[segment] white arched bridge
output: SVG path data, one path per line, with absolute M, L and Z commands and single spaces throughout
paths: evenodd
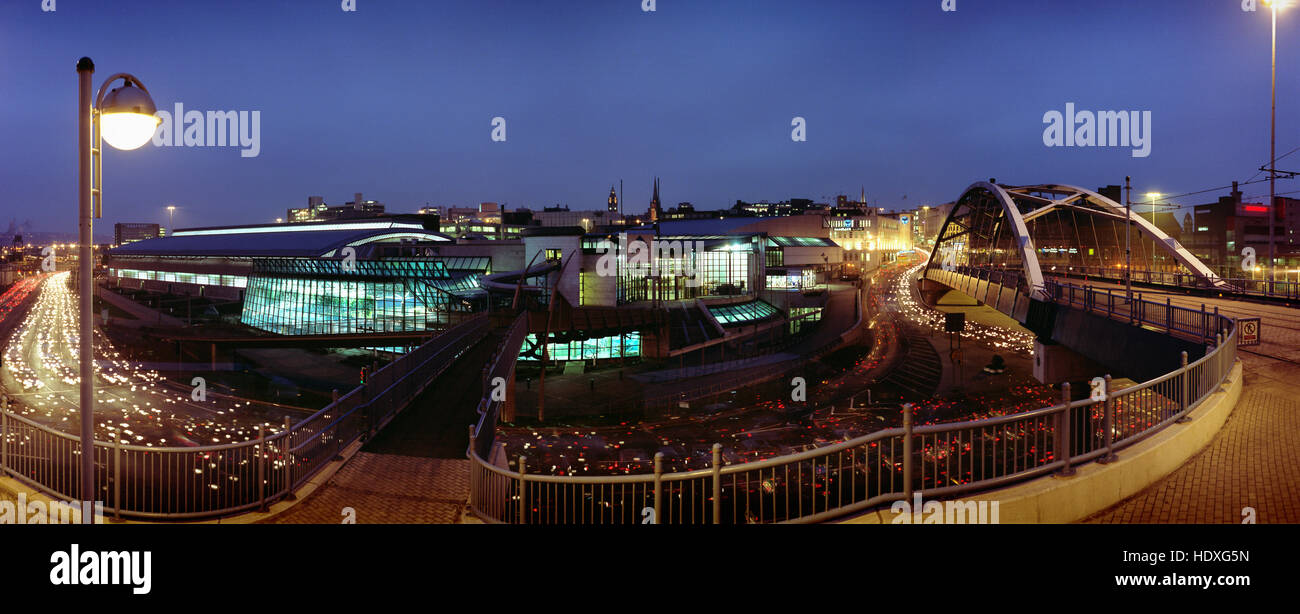
M 1034 305 L 1049 301 L 1047 279 L 1054 275 L 1064 276 L 1076 271 L 1112 271 L 1115 278 L 1124 276 L 1127 251 L 1131 249 L 1131 260 L 1150 270 L 1192 278 L 1202 288 L 1231 289 L 1230 285 L 1211 270 L 1151 219 L 1143 216 L 1094 191 L 1066 185 L 1048 184 L 1010 187 L 991 181 L 971 184 L 957 200 L 939 232 L 924 277 L 964 293 L 1023 322 L 1033 319 Z

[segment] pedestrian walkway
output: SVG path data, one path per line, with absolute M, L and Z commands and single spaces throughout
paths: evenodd
M 1254 508 L 1258 523 L 1300 523 L 1300 404 L 1294 395 L 1284 396 L 1271 391 L 1252 388 L 1252 378 L 1247 375 L 1243 396 L 1222 429 L 1205 449 L 1167 477 L 1133 497 L 1085 521 L 1089 523 L 1239 523 L 1243 521 L 1243 508 Z
M 345 508 L 352 508 L 356 524 L 450 524 L 462 522 L 469 495 L 469 461 L 461 459 L 444 459 L 358 452 L 328 483 L 299 504 L 267 522 L 273 524 L 339 524 L 345 520 Z
M 476 409 L 482 394 L 481 369 L 499 343 L 499 336 L 493 334 L 471 347 L 415 401 L 345 463 L 324 485 L 284 512 L 265 522 L 279 524 L 334 524 L 344 521 L 344 508 L 352 508 L 358 524 L 445 524 L 462 522 L 469 496 L 468 426 L 477 419 Z

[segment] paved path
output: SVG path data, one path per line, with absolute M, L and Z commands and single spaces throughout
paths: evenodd
M 1205 449 L 1163 480 L 1135 496 L 1087 520 L 1092 523 L 1241 523 L 1243 507 L 1254 507 L 1258 523 L 1300 523 L 1300 400 L 1251 389 L 1249 376 L 1242 399 L 1220 432 Z
M 469 461 L 358 452 L 327 484 L 302 502 L 269 522 L 276 524 L 337 524 L 343 521 L 343 508 L 353 508 L 357 524 L 450 524 L 462 522 L 469 493 Z
M 1258 523 L 1300 523 L 1300 324 L 1300 310 L 1280 306 L 1165 294 L 1146 290 L 1147 299 L 1169 296 L 1176 305 L 1198 308 L 1202 302 L 1234 317 L 1262 317 L 1263 344 L 1256 348 L 1241 348 L 1239 355 L 1244 367 L 1243 397 L 1219 433 L 1206 448 L 1169 476 L 1129 499 L 1085 521 L 1095 523 L 1241 523 L 1243 507 L 1254 507 Z
M 481 395 L 481 369 L 499 342 L 499 335 L 489 335 L 466 353 L 378 435 L 362 447 L 325 485 L 285 512 L 269 521 L 280 524 L 334 524 L 342 522 L 344 508 L 352 508 L 358 524 L 446 524 L 463 522 L 469 497 L 470 462 L 464 457 L 468 442 L 468 425 L 477 419 L 476 407 Z

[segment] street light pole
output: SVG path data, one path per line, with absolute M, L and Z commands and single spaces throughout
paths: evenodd
M 95 410 L 93 360 L 94 343 L 93 308 L 93 218 L 99 217 L 102 197 L 102 150 L 104 140 L 117 149 L 134 150 L 149 141 L 159 122 L 154 104 L 143 84 L 134 76 L 123 73 L 114 74 L 106 80 L 92 100 L 91 92 L 94 63 L 89 57 L 82 57 L 77 64 L 79 90 L 78 117 L 79 247 L 78 280 L 79 302 L 79 366 L 80 458 L 81 498 L 84 503 L 94 503 L 97 491 L 94 470 L 94 432 Z M 125 82 L 123 86 L 108 92 L 108 86 L 119 78 Z M 94 518 L 82 519 L 93 524 Z
M 1132 222 L 1131 219 L 1131 188 L 1130 183 L 1131 177 L 1126 176 L 1125 187 L 1125 208 L 1126 222 L 1125 245 L 1125 275 L 1126 301 L 1131 305 L 1132 298 L 1131 275 L 1131 257 L 1130 234 Z
M 91 132 L 94 110 L 91 98 L 91 82 L 94 70 L 93 62 L 87 57 L 82 57 L 77 64 L 79 83 L 78 125 L 79 151 L 79 314 L 79 368 L 80 378 L 79 387 L 81 460 L 81 501 L 95 502 L 94 455 L 94 407 L 92 361 L 93 346 L 92 211 L 91 157 L 100 155 L 102 143 L 96 142 L 92 150 Z
M 1269 232 L 1269 250 L 1270 294 L 1272 293 L 1271 283 L 1275 276 L 1274 233 L 1274 223 L 1276 164 L 1275 144 L 1276 140 L 1276 43 L 1278 0 L 1273 0 L 1271 8 L 1272 17 L 1271 80 L 1271 126 L 1269 174 L 1270 192 L 1269 205 L 1267 209 L 1267 220 Z
M 1163 195 L 1156 192 L 1151 192 L 1146 195 L 1151 198 L 1152 226 L 1158 228 L 1156 221 L 1156 201 Z M 1147 275 L 1147 280 L 1149 283 L 1151 273 L 1155 270 L 1154 259 L 1156 249 L 1155 240 L 1153 237 L 1153 248 L 1149 258 L 1149 269 Z

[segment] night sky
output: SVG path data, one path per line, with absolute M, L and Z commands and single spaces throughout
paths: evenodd
M 41 12 L 41 0 L 0 1 L 0 231 L 14 218 L 35 230 L 75 232 L 77 58 L 88 55 L 96 62 L 95 87 L 115 71 L 141 77 L 160 109 L 261 111 L 261 154 L 244 159 L 237 148 L 144 147 L 134 152 L 106 151 L 104 210 L 97 236 L 116 221 L 166 222 L 165 205 L 175 203 L 177 227 L 268 222 L 315 194 L 340 205 L 359 191 L 401 213 L 425 206 L 493 201 L 535 208 L 562 203 L 576 209 L 602 209 L 610 184 L 625 181 L 627 211 L 645 209 L 654 175 L 661 176 L 664 205 L 688 201 L 703 209 L 726 208 L 736 200 L 826 199 L 865 188 L 871 201 L 890 208 L 952 201 L 969 183 L 994 177 L 1005 183 L 1059 182 L 1094 188 L 1133 176 L 1135 192 L 1183 193 L 1255 178 L 1269 151 L 1269 20 L 1267 9 L 1243 13 L 1240 0 L 957 0 L 957 12 L 944 13 L 938 0 L 658 0 L 656 13 L 641 12 L 641 0 L 357 0 L 358 12 L 344 13 L 338 0 L 286 1 L 57 0 L 55 13 Z M 1069 102 L 1084 110 L 1151 110 L 1154 142 L 1148 158 L 1132 158 L 1129 148 L 1046 148 L 1042 115 Z M 1299 146 L 1300 9 L 1293 9 L 1279 21 L 1278 154 Z M 791 118 L 806 117 L 808 142 L 791 142 Z M 494 116 L 507 118 L 507 143 L 489 139 Z M 1185 204 L 1214 201 L 1224 190 L 1180 200 Z M 1247 197 L 1267 194 L 1267 182 L 1245 187 Z M 1278 166 L 1300 170 L 1300 153 Z M 1300 189 L 1295 180 L 1279 182 L 1278 192 Z

